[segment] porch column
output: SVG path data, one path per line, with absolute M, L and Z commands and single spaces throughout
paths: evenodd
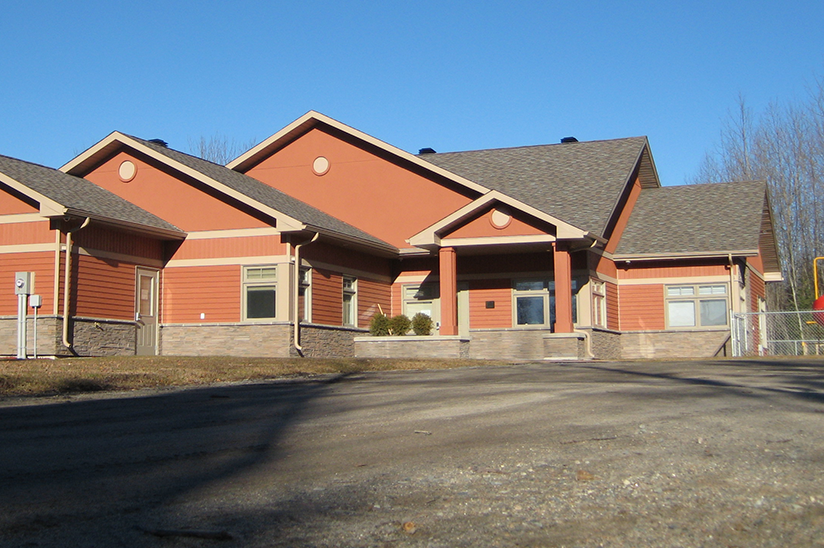
M 555 332 L 560 333 L 573 333 L 572 308 L 571 257 L 566 245 L 555 242 L 553 246 L 553 257 L 555 285 Z
M 440 302 L 441 321 L 440 335 L 458 335 L 457 309 L 457 271 L 456 252 L 454 248 L 448 247 L 439 249 Z

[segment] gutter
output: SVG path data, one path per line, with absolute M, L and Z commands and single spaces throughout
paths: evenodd
M 300 343 L 299 293 L 300 275 L 301 260 L 300 257 L 300 251 L 303 246 L 315 242 L 319 237 L 319 232 L 315 232 L 314 236 L 310 239 L 295 246 L 295 265 L 293 277 L 293 310 L 292 308 L 294 322 L 293 345 L 301 357 L 304 357 L 303 348 Z
M 86 227 L 90 222 L 90 217 L 86 217 L 82 224 L 78 227 L 66 231 L 66 254 L 64 278 L 63 313 L 62 338 L 62 344 L 67 348 L 72 349 L 72 344 L 68 341 L 70 308 L 71 255 L 72 251 L 72 234 Z

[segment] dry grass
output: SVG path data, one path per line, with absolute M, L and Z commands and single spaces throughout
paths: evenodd
M 124 357 L 17 360 L 0 360 L 0 396 L 40 396 L 99 391 L 113 391 L 211 384 L 215 383 L 270 379 L 368 371 L 442 369 L 483 365 L 502 365 L 506 362 L 496 362 L 464 360 L 361 359 L 253 358 L 218 357 Z

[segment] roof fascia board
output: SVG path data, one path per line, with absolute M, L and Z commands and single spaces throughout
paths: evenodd
M 274 218 L 278 221 L 278 229 L 285 232 L 305 230 L 305 224 L 249 197 L 209 177 L 197 170 L 183 164 L 167 156 L 152 149 L 122 133 L 115 131 L 108 136 L 102 141 L 60 169 L 68 173 L 116 141 L 152 158 L 234 199 Z
M 455 226 L 486 206 L 493 201 L 498 201 L 505 204 L 530 216 L 557 227 L 557 232 L 552 241 L 556 239 L 572 239 L 591 238 L 601 241 L 597 236 L 571 225 L 496 190 L 492 190 L 422 231 L 412 236 L 408 241 L 411 245 L 420 246 L 439 244 L 440 240 L 439 233 Z
M 58 216 L 65 215 L 69 215 L 77 217 L 87 217 L 96 222 L 125 229 L 143 234 L 163 237 L 178 240 L 186 239 L 187 233 L 183 231 L 166 230 L 162 228 L 110 218 L 103 216 L 92 214 L 84 211 L 71 208 L 67 208 L 64 213 L 56 215 Z
M 416 156 L 320 113 L 315 111 L 310 111 L 303 116 L 248 151 L 226 165 L 230 168 L 242 172 L 248 169 L 268 150 L 282 147 L 297 138 L 298 136 L 321 123 L 347 134 L 361 141 L 376 147 L 397 157 L 476 192 L 483 194 L 490 191 L 488 188 L 432 164 Z
M 706 252 L 690 252 L 668 253 L 644 254 L 629 254 L 613 255 L 612 260 L 621 262 L 640 261 L 668 260 L 675 259 L 689 259 L 693 258 L 698 259 L 709 258 L 728 257 L 730 254 L 735 257 L 753 257 L 758 255 L 758 249 L 754 250 L 739 250 Z
M 27 197 L 39 203 L 40 214 L 46 217 L 63 215 L 67 211 L 67 207 L 35 191 L 24 184 L 10 177 L 3 173 L 0 173 L 0 181 L 14 190 Z

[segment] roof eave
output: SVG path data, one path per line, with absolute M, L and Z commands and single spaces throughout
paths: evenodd
M 643 261 L 667 260 L 678 259 L 689 259 L 693 258 L 697 259 L 727 257 L 731 255 L 734 257 L 752 257 L 758 255 L 758 249 L 750 250 L 700 251 L 702 252 L 681 252 L 659 253 L 630 253 L 614 254 L 612 259 L 618 262 Z

